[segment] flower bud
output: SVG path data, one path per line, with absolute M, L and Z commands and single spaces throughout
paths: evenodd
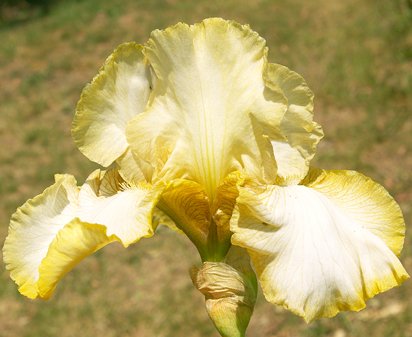
M 247 267 L 243 266 L 237 269 L 227 263 L 219 262 L 204 262 L 200 268 L 194 267 L 190 270 L 193 283 L 196 287 L 205 297 L 207 311 L 209 315 L 220 334 L 224 337 L 244 337 L 246 329 L 252 315 L 256 299 L 257 291 L 257 284 L 255 275 L 250 267 L 248 260 Z

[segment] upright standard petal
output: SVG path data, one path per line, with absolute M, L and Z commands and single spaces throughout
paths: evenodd
M 310 161 L 315 154 L 317 145 L 323 136 L 323 132 L 319 124 L 313 121 L 313 94 L 302 77 L 298 74 L 284 66 L 277 64 L 269 64 L 266 73 L 266 81 L 268 86 L 273 85 L 279 88 L 288 100 L 288 108 L 281 122 L 279 129 L 269 129 L 265 130 L 268 134 L 271 140 L 277 165 L 277 184 L 287 185 L 300 182 L 306 175 L 309 169 Z
M 150 92 L 150 76 L 149 67 L 142 53 L 142 47 L 135 43 L 124 43 L 117 48 L 108 58 L 99 73 L 83 91 L 77 107 L 72 129 L 73 138 L 80 151 L 91 160 L 104 166 L 108 166 L 124 153 L 128 147 L 125 132 L 128 121 L 144 110 L 148 101 Z
M 79 262 L 87 256 L 111 242 L 116 241 L 120 242 L 125 246 L 137 241 L 141 238 L 153 235 L 154 229 L 152 225 L 153 209 L 157 201 L 157 192 L 148 186 L 132 187 L 126 185 L 116 171 L 101 172 L 97 169 L 79 191 L 74 177 L 67 175 L 57 175 L 55 184 L 45 190 L 42 194 L 27 202 L 13 215 L 8 235 L 3 250 L 4 260 L 12 278 L 17 284 L 21 293 L 30 298 L 40 297 L 46 299 L 51 296 L 59 280 Z
M 333 316 L 342 310 L 359 310 L 365 307 L 366 300 L 403 282 L 408 276 L 397 257 L 402 247 L 404 236 L 404 221 L 398 205 L 381 186 L 362 175 L 352 171 L 312 171 L 305 181 L 305 185 L 284 186 L 269 186 L 262 188 L 243 187 L 240 192 L 238 208 L 232 220 L 231 226 L 234 234 L 231 242 L 246 248 L 249 252 L 266 298 L 272 303 L 279 304 L 310 321 L 316 318 Z
M 279 125 L 286 107 L 286 101 L 283 95 L 274 89 L 266 87 L 263 75 L 267 65 L 265 41 L 248 27 L 220 19 L 207 19 L 201 23 L 191 26 L 179 24 L 163 31 L 154 31 L 144 49 L 144 53 L 153 68 L 156 80 L 153 89 L 153 96 L 147 110 L 133 119 L 127 127 L 127 138 L 136 157 L 152 166 L 151 176 L 168 180 L 179 178 L 192 180 L 203 186 L 209 198 L 213 199 L 216 193 L 216 189 L 230 172 L 237 170 L 245 171 L 258 179 L 265 177 L 264 169 L 270 167 L 272 172 L 266 172 L 266 175 L 276 174 L 273 156 L 267 155 L 268 145 L 259 129 L 260 124 L 275 126 Z M 273 160 L 273 166 L 263 162 Z

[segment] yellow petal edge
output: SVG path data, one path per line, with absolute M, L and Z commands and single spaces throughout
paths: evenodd
M 381 238 L 390 249 L 398 256 L 399 256 L 403 247 L 405 236 L 405 223 L 402 212 L 398 204 L 388 192 L 385 188 L 368 177 L 356 171 L 350 170 L 324 170 L 315 168 L 311 168 L 307 175 L 301 184 L 314 189 L 318 191 L 329 198 L 347 213 L 362 222 L 362 225 L 374 234 Z M 369 211 L 367 213 L 363 212 L 365 208 Z

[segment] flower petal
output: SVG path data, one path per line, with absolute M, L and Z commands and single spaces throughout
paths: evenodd
M 313 121 L 313 94 L 302 77 L 284 66 L 277 64 L 269 64 L 266 75 L 266 80 L 271 83 L 279 87 L 288 101 L 288 108 L 281 123 L 279 132 L 273 128 L 273 132 L 268 134 L 271 139 L 277 165 L 277 184 L 288 185 L 295 183 L 299 183 L 306 175 L 309 169 L 310 160 L 312 159 L 316 151 L 316 147 L 323 136 L 323 132 L 319 124 Z
M 60 230 L 75 217 L 78 189 L 74 177 L 69 175 L 55 175 L 55 184 L 46 189 L 43 193 L 28 201 L 18 209 L 12 216 L 9 229 L 9 233 L 5 241 L 3 252 L 4 261 L 12 279 L 16 282 L 19 287 L 19 291 L 24 295 L 31 298 L 37 297 L 38 292 L 37 287 L 37 283 L 39 279 L 39 267 L 43 259 L 46 255 L 49 247 Z
M 153 225 L 156 229 L 160 228 L 162 226 L 168 227 L 170 229 L 180 234 L 185 234 L 182 230 L 178 228 L 174 221 L 167 215 L 157 207 L 156 207 L 153 212 L 153 217 L 152 221 Z
M 160 192 L 160 188 L 155 188 L 148 184 L 133 186 L 127 186 L 119 174 L 117 170 L 113 170 L 103 171 L 97 170 L 90 175 L 85 183 L 82 187 L 79 194 L 79 211 L 78 216 L 81 221 L 86 223 L 105 225 L 108 237 L 114 235 L 119 238 L 125 247 L 139 240 L 144 237 L 149 237 L 153 235 L 155 229 L 152 225 L 153 210 L 158 200 Z
M 211 221 L 210 206 L 205 191 L 199 184 L 191 181 L 180 179 L 182 180 L 174 180 L 164 191 L 158 204 L 158 208 L 168 216 L 175 223 L 178 228 L 184 232 L 197 248 L 201 256 L 204 257 L 208 256 L 207 241 Z
M 233 233 L 232 242 L 248 249 L 266 298 L 272 303 L 279 304 L 310 321 L 319 317 L 332 317 L 342 310 L 359 310 L 365 307 L 365 301 L 377 294 L 398 285 L 406 279 L 408 275 L 397 258 L 403 243 L 404 231 L 404 224 L 401 212 L 396 203 L 382 187 L 358 173 L 349 171 L 313 171 L 305 181 L 308 186 L 269 186 L 265 189 L 246 187 L 240 189 L 239 204 L 231 223 Z
M 263 160 L 275 160 L 267 155 L 267 143 L 262 140 L 263 135 L 257 131 L 254 124 L 278 125 L 286 108 L 286 101 L 283 95 L 265 86 L 263 74 L 267 63 L 265 41 L 248 27 L 220 19 L 207 19 L 201 23 L 191 26 L 179 24 L 163 31 L 154 31 L 143 51 L 153 68 L 156 79 L 153 90 L 153 99 L 144 113 L 134 118 L 127 127 L 127 137 L 134 154 L 153 166 L 152 177 L 161 177 L 168 181 L 179 178 L 192 180 L 202 185 L 211 200 L 215 197 L 216 187 L 220 185 L 228 174 L 236 170 L 243 170 L 259 178 L 265 175 L 262 170 L 271 165 L 264 165 Z
M 152 225 L 153 209 L 157 201 L 159 191 L 146 185 L 132 187 L 125 184 L 116 170 L 103 171 L 97 170 L 89 178 L 79 191 L 74 177 L 67 175 L 56 175 L 56 182 L 41 194 L 25 203 L 12 217 L 8 236 L 3 249 L 4 260 L 12 278 L 17 284 L 21 293 L 30 298 L 50 298 L 58 281 L 79 262 L 85 257 L 113 241 L 119 241 L 125 246 L 152 235 L 155 229 Z
M 383 187 L 359 172 L 347 170 L 324 170 L 311 168 L 308 175 L 302 182 L 302 184 L 314 189 L 322 194 L 339 206 L 345 213 L 349 215 L 375 235 L 381 238 L 390 249 L 399 257 L 403 246 L 405 235 L 405 225 L 402 212 L 399 206 Z
M 147 181 L 146 177 L 144 176 L 143 172 L 138 163 L 135 159 L 129 146 L 127 149 L 116 161 L 118 168 L 119 173 L 126 182 L 130 184 L 138 184 L 139 182 L 143 182 Z
M 73 123 L 72 133 L 75 143 L 83 154 L 91 160 L 107 167 L 120 156 L 128 147 L 125 132 L 127 122 L 135 116 L 143 111 L 147 103 L 150 91 L 150 75 L 148 66 L 142 53 L 142 47 L 134 43 L 123 43 L 108 58 L 99 73 L 83 91 L 78 105 Z
M 94 225 L 80 222 L 77 218 L 63 227 L 57 234 L 48 248 L 47 254 L 42 261 L 39 267 L 39 278 L 37 284 L 39 297 L 45 299 L 50 298 L 54 291 L 58 282 L 82 260 L 99 249 L 114 241 L 120 241 L 116 236 L 109 237 L 106 232 L 106 228 L 101 225 Z

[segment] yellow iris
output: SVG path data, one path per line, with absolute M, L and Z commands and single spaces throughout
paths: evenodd
M 247 26 L 220 19 L 208 19 L 196 25 L 177 24 L 164 30 L 155 30 L 146 44 L 124 43 L 116 49 L 90 84 L 84 89 L 77 107 L 72 130 L 74 141 L 85 156 L 108 169 L 94 171 L 80 187 L 71 175 L 57 175 L 55 184 L 20 207 L 12 217 L 8 236 L 3 249 L 5 263 L 21 293 L 31 298 L 48 298 L 53 292 L 58 281 L 83 258 L 113 241 L 120 241 L 125 247 L 155 233 L 158 223 L 182 230 L 198 249 L 203 265 L 192 271 L 193 283 L 205 296 L 209 314 L 222 336 L 243 336 L 254 306 L 257 278 L 268 301 L 279 304 L 310 321 L 320 317 L 330 317 L 342 310 L 361 310 L 367 299 L 404 281 L 408 276 L 398 259 L 403 244 L 405 227 L 400 209 L 383 187 L 355 171 L 328 171 L 311 168 L 310 161 L 323 134 L 320 126 L 313 121 L 313 95 L 302 77 L 284 66 L 268 62 L 265 41 Z

